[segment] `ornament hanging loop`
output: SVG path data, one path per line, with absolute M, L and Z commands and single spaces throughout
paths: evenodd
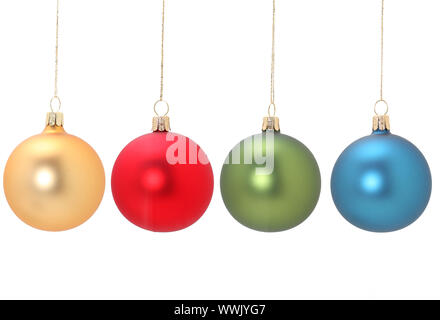
M 275 117 L 276 113 L 276 105 L 273 103 L 271 103 L 268 108 L 268 116 L 271 117 Z M 273 113 L 270 112 L 274 111 L 273 112 Z
M 161 100 L 159 100 L 155 102 L 153 110 L 156 115 L 156 116 L 161 117 L 167 116 L 167 115 L 169 112 L 169 105 L 167 101 Z M 163 115 L 159 115 L 158 111 L 157 113 L 157 108 L 159 104 L 164 104 L 166 106 L 166 110 L 164 114 Z
M 61 108 L 61 101 L 59 97 L 57 96 L 55 96 L 51 98 L 50 102 L 50 106 L 51 112 L 60 112 Z
M 374 106 L 374 111 L 377 116 L 383 115 L 384 116 L 388 114 L 389 108 L 388 104 L 385 100 L 381 99 L 379 100 L 377 100 Z M 385 112 L 384 112 L 381 114 L 380 115 L 377 111 L 377 108 L 379 104 L 381 104 L 385 105 Z

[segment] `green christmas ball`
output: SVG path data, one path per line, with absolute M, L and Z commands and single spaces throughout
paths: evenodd
M 320 171 L 317 163 L 313 155 L 306 146 L 294 138 L 277 132 L 269 131 L 254 135 L 242 141 L 233 148 L 226 159 L 221 172 L 221 191 L 224 202 L 231 215 L 240 223 L 254 230 L 269 232 L 274 232 L 287 230 L 300 224 L 310 215 L 318 202 L 321 185 Z

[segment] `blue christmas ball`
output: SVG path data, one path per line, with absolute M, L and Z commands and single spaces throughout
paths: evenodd
M 422 214 L 429 201 L 432 185 L 430 169 L 426 160 L 421 152 L 409 141 L 399 136 L 391 134 L 389 130 L 381 131 L 377 130 L 370 135 L 356 141 L 346 148 L 337 160 L 332 173 L 331 184 L 332 197 L 337 208 L 344 218 L 354 225 L 365 230 L 377 232 L 387 232 L 399 230 L 411 224 Z

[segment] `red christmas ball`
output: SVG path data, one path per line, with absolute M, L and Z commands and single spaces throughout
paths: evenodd
M 181 230 L 191 225 L 201 217 L 209 205 L 213 191 L 213 172 L 207 156 L 197 144 L 187 137 L 172 132 L 155 132 L 139 137 L 128 144 L 119 155 L 114 165 L 112 175 L 112 193 L 117 206 L 123 215 L 130 221 L 139 227 L 153 231 L 164 232 Z

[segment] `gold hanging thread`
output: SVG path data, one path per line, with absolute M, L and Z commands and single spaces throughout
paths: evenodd
M 268 108 L 268 116 L 263 118 L 262 132 L 267 130 L 274 131 L 280 131 L 279 122 L 279 118 L 274 115 L 276 115 L 275 94 L 275 40 L 276 4 L 276 0 L 273 0 L 272 21 L 272 46 L 271 65 L 271 69 L 270 100 L 270 104 Z
M 167 115 L 169 111 L 169 105 L 167 101 L 163 100 L 164 84 L 164 50 L 165 28 L 165 0 L 162 0 L 162 14 L 161 37 L 161 58 L 160 71 L 161 69 L 160 78 L 160 91 L 159 100 L 155 102 L 153 109 L 156 115 L 153 119 L 152 126 L 152 131 L 159 131 L 161 132 L 166 131 L 166 132 L 170 131 L 170 121 Z M 159 104 L 163 104 L 166 106 L 166 110 L 164 114 L 160 115 L 157 111 L 157 107 Z
M 59 110 L 61 110 L 61 101 L 58 95 L 58 66 L 59 30 L 59 0 L 57 0 L 56 13 L 56 20 L 55 51 L 54 86 L 54 94 L 50 101 L 49 105 L 51 111 L 46 114 L 46 126 L 52 126 L 50 127 L 59 126 L 63 126 L 64 122 L 64 118 L 63 113 Z
M 388 103 L 384 100 L 383 95 L 383 90 L 384 68 L 384 1 L 386 0 L 382 0 L 381 11 L 381 28 L 380 51 L 380 98 L 376 102 L 374 106 L 374 111 L 375 115 L 373 118 L 373 131 L 379 130 L 382 131 L 386 130 L 390 130 L 390 122 L 388 114 L 389 108 Z M 379 114 L 377 111 L 377 106 L 382 103 L 386 108 L 384 114 Z

